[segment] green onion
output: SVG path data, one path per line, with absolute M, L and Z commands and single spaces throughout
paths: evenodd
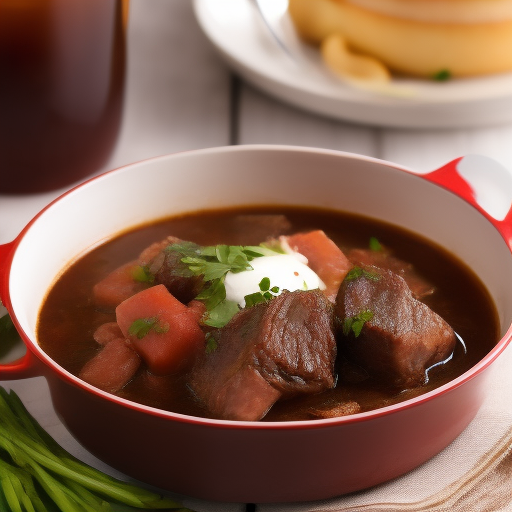
M 123 482 L 79 461 L 57 443 L 28 412 L 20 399 L 12 390 L 8 393 L 4 388 L 0 387 L 0 512 L 9 512 L 111 512 L 115 503 L 146 510 L 161 509 L 180 511 L 190 511 L 177 502 L 135 485 Z

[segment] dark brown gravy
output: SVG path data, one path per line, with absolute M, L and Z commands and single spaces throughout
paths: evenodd
M 66 270 L 50 291 L 40 314 L 38 326 L 39 345 L 61 366 L 76 375 L 88 359 L 94 355 L 98 348 L 92 336 L 96 328 L 104 322 L 115 320 L 115 311 L 100 310 L 94 305 L 91 292 L 93 285 L 115 268 L 137 257 L 142 250 L 153 242 L 172 235 L 204 245 L 213 245 L 218 243 L 248 245 L 264 241 L 232 221 L 237 215 L 251 213 L 284 213 L 292 224 L 291 233 L 322 228 L 342 249 L 357 247 L 367 248 L 370 237 L 375 237 L 399 258 L 412 263 L 419 273 L 436 286 L 436 292 L 424 301 L 447 321 L 464 341 L 467 353 L 458 345 L 451 362 L 431 370 L 427 385 L 415 389 L 398 390 L 368 379 L 361 382 L 357 375 L 341 372 L 337 389 L 314 396 L 278 402 L 265 417 L 266 421 L 310 419 L 309 411 L 325 401 L 336 400 L 356 400 L 365 411 L 392 404 L 431 390 L 461 375 L 481 359 L 497 343 L 499 330 L 496 310 L 492 301 L 478 278 L 463 264 L 441 248 L 411 233 L 377 221 L 353 215 L 323 210 L 279 207 L 275 208 L 258 208 L 202 212 L 161 221 L 123 234 L 94 249 Z M 159 408 L 196 416 L 205 416 L 204 410 L 190 398 L 185 381 L 182 377 L 154 377 L 144 372 L 139 373 L 119 394 L 124 398 Z

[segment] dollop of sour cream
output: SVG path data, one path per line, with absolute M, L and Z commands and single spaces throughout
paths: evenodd
M 245 307 L 245 296 L 260 291 L 259 285 L 263 278 L 269 278 L 271 287 L 278 287 L 279 291 L 273 294 L 278 295 L 284 290 L 292 291 L 301 290 L 325 289 L 325 285 L 319 277 L 307 264 L 307 259 L 299 253 L 281 254 L 257 257 L 250 262 L 252 269 L 236 273 L 228 272 L 225 277 L 226 299 L 237 302 L 241 308 Z

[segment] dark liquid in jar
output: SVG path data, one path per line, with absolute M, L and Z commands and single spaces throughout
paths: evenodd
M 124 0 L 0 0 L 0 193 L 25 192 L 37 192 L 55 189 L 75 182 L 98 170 L 106 161 L 115 145 L 121 119 L 125 69 L 125 28 L 123 16 L 128 3 Z

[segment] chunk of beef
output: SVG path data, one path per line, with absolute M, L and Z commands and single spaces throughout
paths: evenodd
M 317 392 L 334 387 L 334 364 L 336 356 L 336 344 L 333 332 L 332 306 L 319 290 L 285 292 L 270 301 L 242 310 L 224 327 L 212 333 L 216 348 L 204 353 L 192 371 L 189 386 L 215 418 L 252 421 L 260 420 L 280 397 L 304 393 Z
M 425 379 L 425 370 L 434 364 L 447 358 L 453 351 L 456 339 L 453 329 L 437 314 L 426 305 L 414 298 L 404 279 L 388 270 L 372 267 L 368 267 L 355 278 L 352 273 L 345 279 L 340 288 L 335 309 L 336 318 L 343 334 L 340 344 L 340 351 L 350 359 L 364 368 L 371 374 L 379 376 L 397 384 L 411 386 L 422 384 Z
M 200 291 L 203 285 L 203 281 L 202 276 L 195 276 L 189 269 L 187 265 L 181 262 L 182 256 L 179 252 L 166 250 L 170 245 L 183 242 L 182 240 L 176 237 L 170 236 L 164 240 L 153 244 L 143 251 L 139 257 L 139 261 L 142 265 L 146 265 L 151 275 L 154 276 L 155 284 L 163 284 L 171 293 L 175 297 L 183 303 L 187 303 L 194 299 Z
M 390 270 L 404 278 L 416 299 L 420 299 L 435 292 L 435 287 L 417 273 L 414 269 L 413 265 L 393 256 L 387 250 L 378 251 L 367 249 L 352 249 L 347 254 L 348 259 L 356 266 L 374 266 L 385 269 Z
M 244 421 L 255 421 L 261 419 L 282 395 L 281 391 L 271 386 L 255 368 L 249 365 L 245 365 L 240 368 L 218 387 L 214 387 L 206 405 L 208 410 L 220 418 Z
M 263 303 L 249 309 L 245 309 L 238 313 L 224 328 L 211 332 L 207 347 L 214 347 L 206 351 L 197 360 L 190 377 L 190 387 L 212 417 L 225 419 L 249 421 L 261 419 L 280 397 L 282 393 L 268 384 L 255 367 L 253 354 L 256 350 L 257 336 L 256 332 L 267 308 Z
M 300 233 L 280 238 L 288 244 L 291 249 L 305 256 L 308 261 L 308 265 L 320 278 L 326 286 L 324 293 L 330 301 L 334 303 L 336 298 L 339 287 L 345 276 L 351 268 L 352 264 L 337 245 L 326 235 L 324 231 L 317 230 L 304 233 Z
M 260 325 L 258 351 L 256 358 L 260 371 L 267 381 L 287 395 L 306 392 L 318 392 L 334 386 L 334 363 L 336 356 L 336 343 L 333 331 L 333 312 L 332 305 L 318 289 L 307 292 L 300 291 L 283 293 L 268 303 L 264 317 Z

